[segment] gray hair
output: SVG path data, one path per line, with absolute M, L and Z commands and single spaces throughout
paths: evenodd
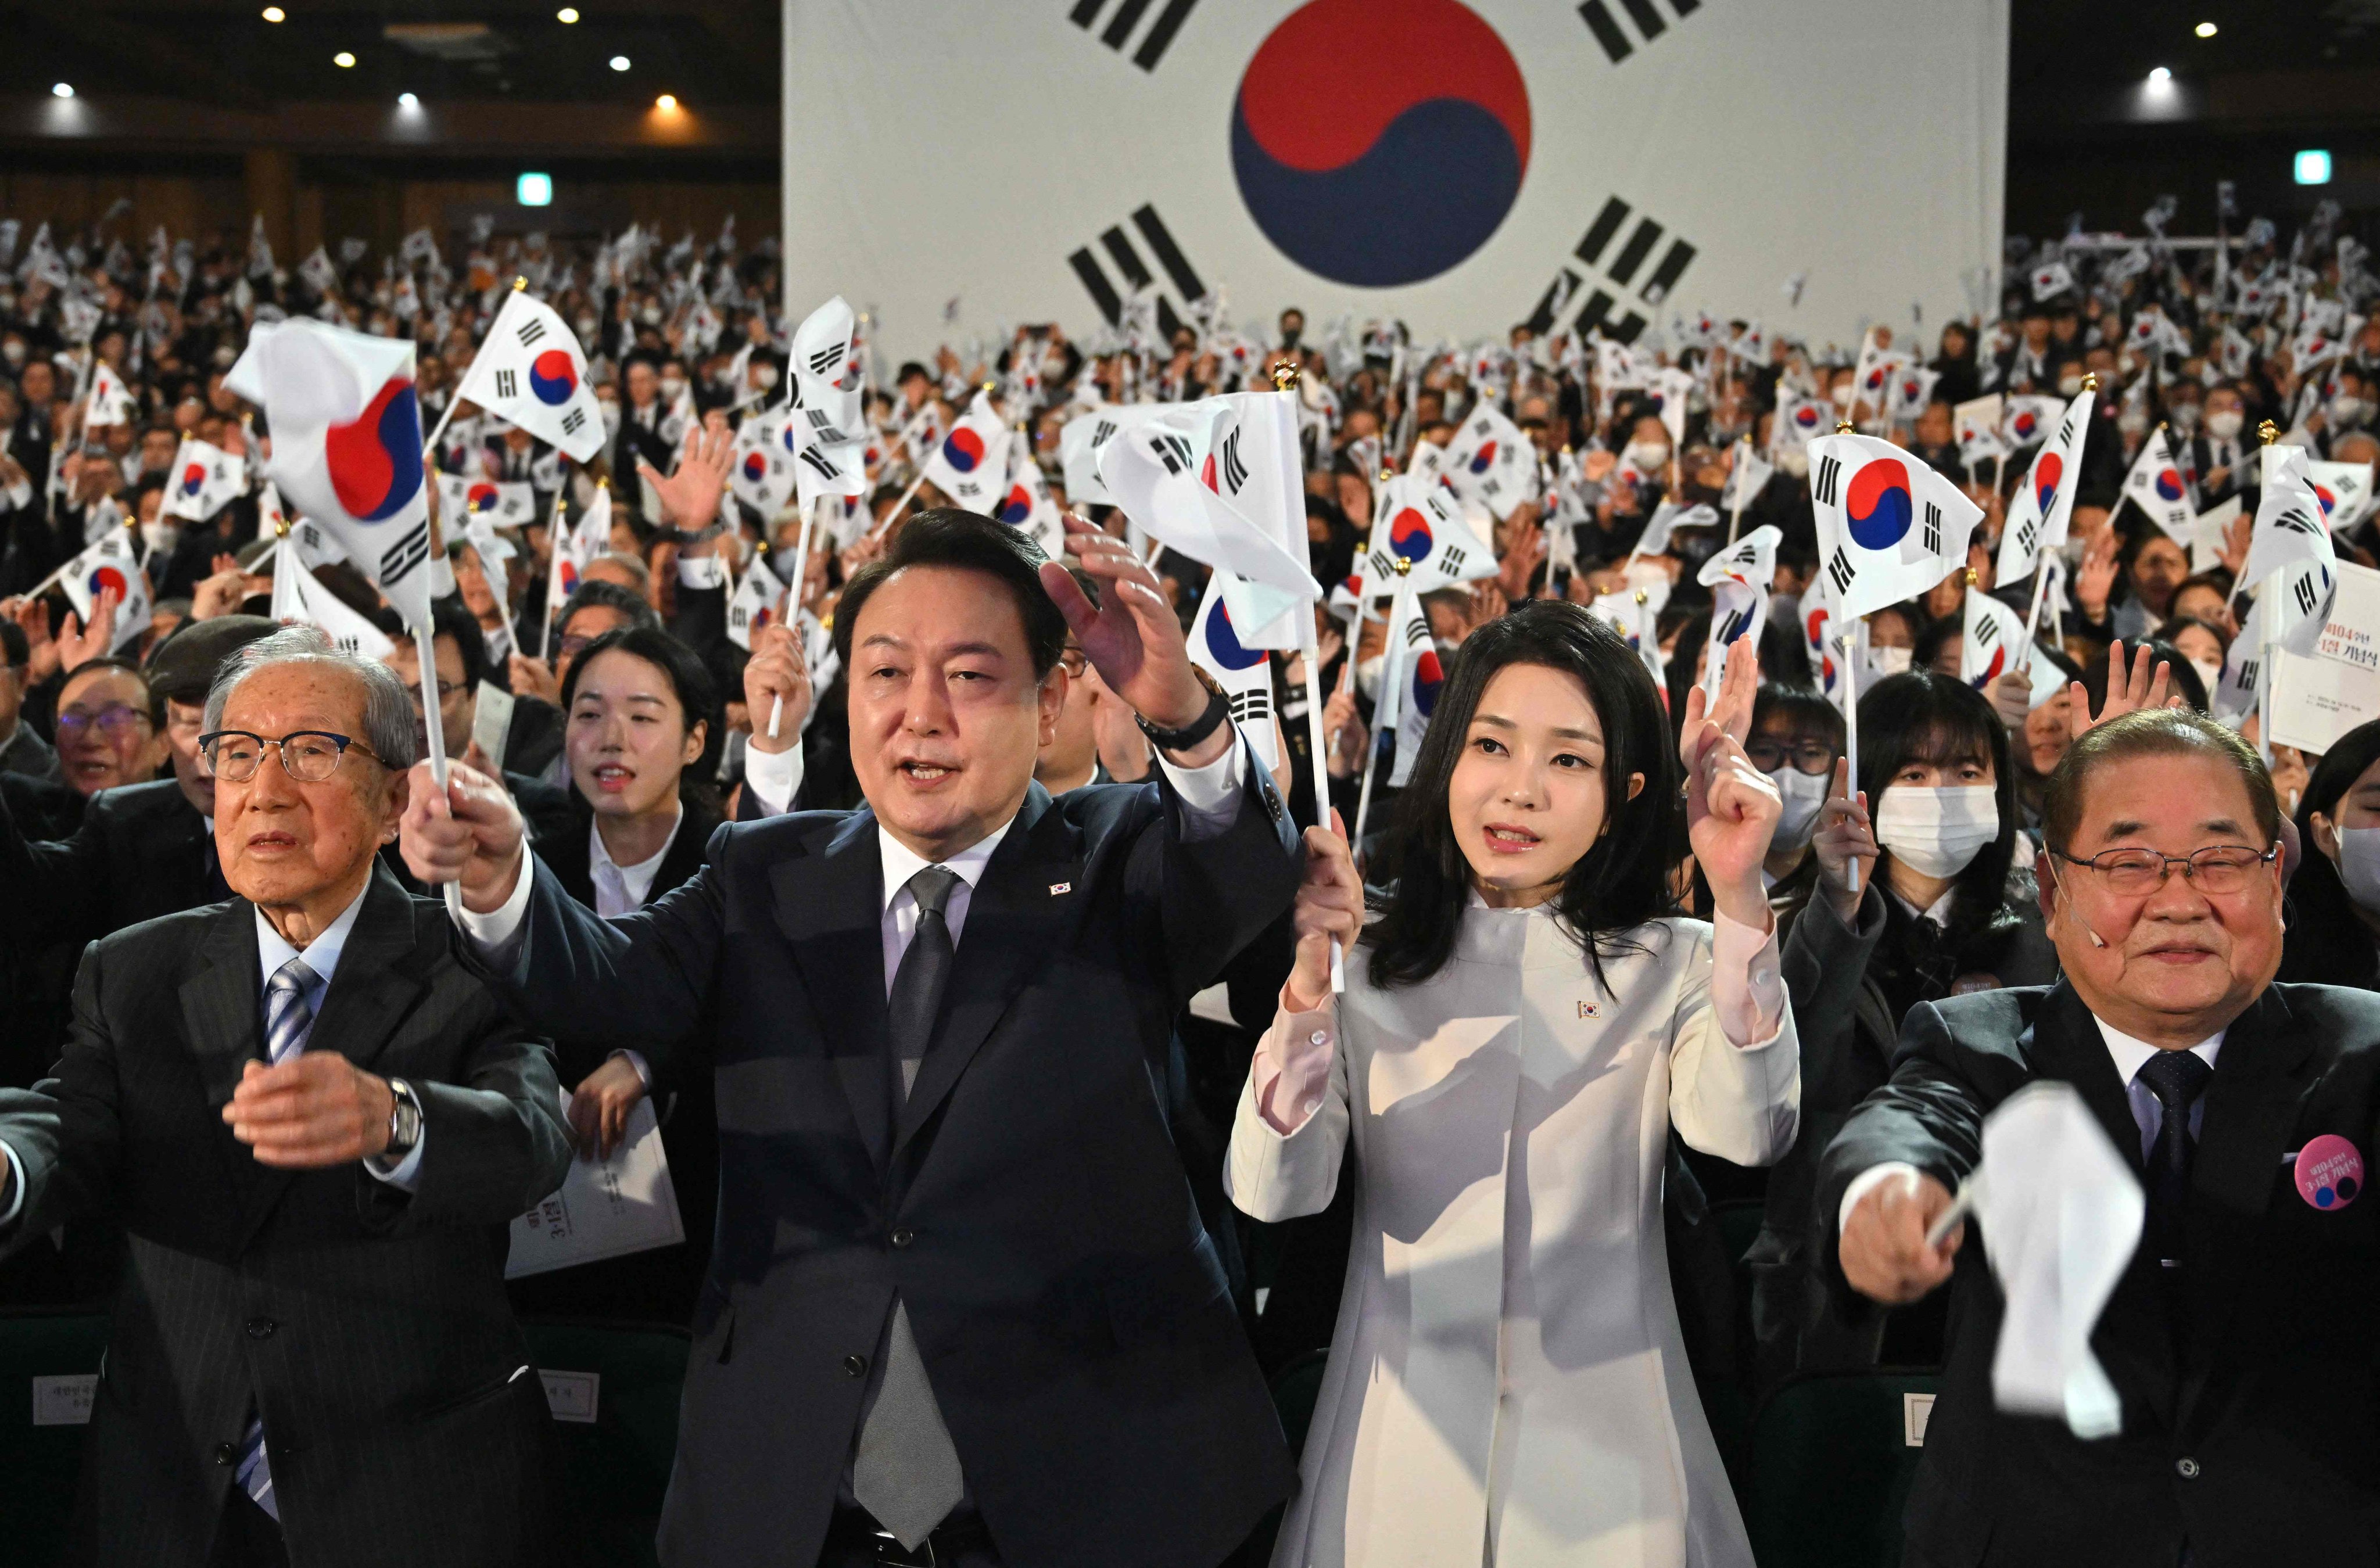
M 415 758 L 416 714 L 406 687 L 388 666 L 337 647 L 320 627 L 293 624 L 235 650 L 218 668 L 207 696 L 201 725 L 205 734 L 221 729 L 223 715 L 232 693 L 244 679 L 266 667 L 299 663 L 326 665 L 352 675 L 364 687 L 364 743 L 387 766 L 399 772 L 410 767 Z

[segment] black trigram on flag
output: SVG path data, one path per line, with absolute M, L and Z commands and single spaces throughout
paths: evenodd
M 1555 326 L 1557 313 L 1582 286 L 1594 284 L 1572 322 L 1580 334 L 1597 328 L 1616 341 L 1632 344 L 1647 324 L 1644 315 L 1633 310 L 1621 310 L 1619 306 L 1665 237 L 1664 225 L 1641 213 L 1630 229 L 1631 205 L 1616 195 L 1609 197 L 1572 253 L 1579 268 L 1566 261 L 1526 322 L 1535 333 L 1544 334 Z M 1658 305 L 1668 298 L 1697 253 L 1694 245 L 1673 237 L 1658 261 L 1636 292 L 1647 305 Z M 1612 250 L 1623 228 L 1629 228 L 1626 239 Z
M 1939 505 L 1930 501 L 1925 506 L 1922 523 L 1922 541 L 1924 549 L 1930 554 L 1940 555 L 1943 545 L 1942 515 Z
M 1838 595 L 1847 592 L 1856 574 L 1845 550 L 1840 545 L 1828 565 L 1828 573 Z
M 1822 458 L 1813 481 L 1813 496 L 1817 503 L 1830 507 L 1838 504 L 1839 482 L 1841 466 L 1840 459 L 1829 454 Z
M 1204 286 L 1152 204 L 1145 204 L 1133 213 L 1130 220 L 1184 305 L 1205 293 Z M 1111 327 L 1122 322 L 1124 298 L 1090 247 L 1085 246 L 1068 257 L 1068 263 Z M 1122 225 L 1114 225 L 1099 236 L 1099 243 L 1130 290 L 1137 291 L 1156 281 L 1153 273 Z M 1158 327 L 1169 339 L 1184 324 L 1173 301 L 1160 295 L 1158 303 Z
M 2038 532 L 2038 520 L 2030 518 L 2020 525 L 2017 536 L 2017 550 L 2020 556 L 2030 556 L 2034 553 L 2035 541 Z
M 808 364 L 811 373 L 822 378 L 844 358 L 845 352 L 844 346 L 839 344 L 817 350 L 808 357 Z
M 1750 611 L 1741 608 L 1730 609 L 1714 630 L 1710 640 L 1716 645 L 1722 646 L 1732 644 L 1742 634 L 1750 617 Z
M 2292 508 L 2277 518 L 2274 526 L 2277 529 L 2300 532 L 2310 537 L 2320 537 L 2323 531 L 2321 525 L 2302 508 Z
M 1227 699 L 1232 718 L 1235 723 L 1244 726 L 1257 721 L 1269 722 L 1272 716 L 1271 692 L 1269 687 L 1259 686 L 1245 689 L 1228 692 Z
M 1458 546 L 1445 545 L 1439 552 L 1440 569 L 1445 575 L 1459 578 L 1468 553 Z
M 565 433 L 575 435 L 586 422 L 586 416 L 583 409 L 574 406 L 565 414 L 561 423 Z
M 1188 471 L 1191 466 L 1192 450 L 1187 440 L 1180 436 L 1168 433 L 1160 433 L 1152 443 L 1152 449 L 1172 475 L 1179 476 Z
M 1987 649 L 1999 639 L 2000 630 L 1997 618 L 1987 614 L 1982 618 L 1972 634 L 1973 639 L 1979 647 Z
M 2296 579 L 2293 585 L 2293 592 L 2301 616 L 2313 614 L 2318 604 L 2320 596 L 2312 577 L 2301 575 Z
M 407 533 L 385 553 L 380 561 L 377 581 L 383 590 L 402 580 L 426 563 L 429 553 L 429 526 L 424 522 Z
M 824 480 L 831 482 L 840 480 L 843 477 L 839 468 L 815 446 L 806 446 L 800 455 L 800 459 L 808 465 Z
M 1220 450 L 1220 474 L 1228 491 L 1235 495 L 1245 484 L 1249 477 L 1249 471 L 1240 457 L 1239 449 L 1241 431 L 1234 429 L 1225 440 Z
M 844 444 L 853 439 L 832 424 L 831 418 L 824 409 L 808 409 L 804 412 L 818 441 L 830 444 Z
M 510 399 L 518 396 L 516 371 L 509 367 L 496 370 L 494 375 L 495 392 L 500 398 Z
M 2239 667 L 2239 683 L 2242 689 L 2252 693 L 2257 691 L 2259 687 L 2260 659 L 2252 657 L 2243 660 Z
M 1087 33 L 1096 28 L 1099 42 L 1121 55 L 1152 6 L 1152 0 L 1121 0 L 1110 14 L 1104 27 L 1099 27 L 1101 11 L 1109 9 L 1109 0 L 1072 0 L 1067 18 Z M 1169 0 L 1144 32 L 1130 56 L 1133 64 L 1147 72 L 1154 70 L 1198 0 Z M 1689 9 L 1694 0 L 1686 0 Z
M 524 321 L 517 329 L 517 341 L 525 347 L 529 346 L 546 335 L 546 329 L 542 322 L 532 317 Z
M 1629 57 L 1639 45 L 1621 26 L 1605 0 L 1587 0 L 1577 8 L 1585 25 L 1610 61 L 1616 65 Z M 1651 0 L 1620 0 L 1619 8 L 1624 10 L 1646 45 L 1663 34 L 1670 24 Z M 1670 7 L 1681 21 L 1700 9 L 1701 0 L 1670 0 Z

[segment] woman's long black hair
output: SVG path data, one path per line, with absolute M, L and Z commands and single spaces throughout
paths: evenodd
M 1497 673 L 1513 664 L 1539 665 L 1575 677 L 1584 687 L 1605 739 L 1606 831 L 1566 874 L 1553 903 L 1565 930 L 1579 942 L 1601 984 L 1603 959 L 1634 948 L 1624 933 L 1675 908 L 1669 875 L 1684 851 L 1680 771 L 1658 692 L 1646 667 L 1615 630 L 1576 604 L 1543 600 L 1529 602 L 1472 633 L 1453 660 L 1384 850 L 1380 881 L 1390 890 L 1374 900 L 1382 916 L 1366 929 L 1371 982 L 1382 989 L 1425 983 L 1450 959 L 1474 885 L 1472 868 L 1457 842 L 1450 814 L 1451 780 L 1485 689 Z M 1645 783 L 1632 799 L 1627 793 L 1630 775 L 1642 774 Z
M 560 705 L 566 724 L 581 674 L 601 654 L 615 650 L 636 657 L 658 669 L 666 677 L 680 705 L 685 731 L 690 734 L 697 723 L 706 724 L 704 748 L 695 761 L 684 765 L 679 775 L 679 797 L 715 814 L 720 808 L 713 779 L 722 735 L 715 684 L 702 661 L 683 641 L 656 626 L 631 626 L 615 628 L 594 638 L 576 658 L 560 691 Z
M 2302 847 L 2301 864 L 2289 881 L 2287 898 L 2288 926 L 2279 978 L 2335 985 L 2367 985 L 2375 969 L 2372 930 L 2359 918 L 2336 864 L 2314 845 L 2312 818 L 2317 810 L 2337 826 L 2340 801 L 2359 778 L 2380 760 L 2380 721 L 2372 721 L 2348 731 L 2325 752 L 2312 774 L 2294 817 Z

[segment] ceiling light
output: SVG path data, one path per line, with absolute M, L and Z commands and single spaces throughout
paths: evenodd
M 577 23 L 580 19 L 579 13 L 575 7 L 564 6 L 556 14 L 556 19 L 565 25 Z
M 552 184 L 550 175 L 540 172 L 525 172 L 518 176 L 516 181 L 516 200 L 519 205 L 540 207 L 550 205 L 552 198 Z
M 625 72 L 629 70 L 632 63 L 626 55 L 613 55 L 609 62 L 610 67 L 616 72 Z
M 2170 68 L 2161 66 L 2151 69 L 2146 79 L 2153 85 L 2166 85 L 2171 81 L 2172 74 Z
M 655 109 L 665 112 L 674 112 L 678 107 L 678 102 L 674 95 L 665 92 L 658 96 L 655 102 Z
M 2204 39 L 2216 36 L 2218 30 L 2217 25 L 2212 21 L 2201 21 L 2193 30 L 2198 38 Z
M 52 89 L 53 96 L 61 99 L 72 99 L 75 95 L 75 90 L 69 83 L 58 82 Z
M 285 11 L 280 6 L 267 6 L 262 9 L 261 18 L 269 23 L 280 23 L 285 19 Z
M 407 91 L 399 94 L 397 102 L 400 107 L 409 110 L 417 109 L 419 105 L 419 98 L 412 92 Z
M 2332 157 L 2327 150 L 2303 150 L 2295 153 L 2292 164 L 2293 176 L 2296 184 L 2302 186 L 2327 185 L 2332 177 Z
M 342 51 L 334 55 L 334 65 L 341 68 L 352 68 L 357 63 L 356 57 L 351 52 Z

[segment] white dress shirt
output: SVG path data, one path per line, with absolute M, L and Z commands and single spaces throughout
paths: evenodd
M 673 802 L 674 812 L 670 830 L 658 851 L 643 861 L 623 866 L 614 861 L 602 837 L 600 817 L 589 822 L 589 868 L 597 914 L 608 918 L 634 912 L 646 903 L 662 860 L 666 857 L 684 821 L 683 808 Z
M 2123 1034 L 2094 1015 L 2119 1078 L 2125 1087 L 2128 1102 L 2139 1131 L 2143 1159 L 2149 1159 L 2162 1126 L 2163 1105 L 2139 1076 L 2141 1067 L 2162 1052 L 2159 1048 Z M 1897 1175 L 1919 1175 L 1916 1167 L 1901 1161 L 1887 1161 L 1864 1171 L 1849 1185 L 1838 1214 L 1838 1236 L 1859 1200 L 1876 1186 Z M 2190 1050 L 2213 1068 L 2228 1030 L 2219 1030 Z M 2203 1126 L 2205 1100 L 2203 1092 L 2191 1107 L 2192 1135 L 2194 1139 Z

